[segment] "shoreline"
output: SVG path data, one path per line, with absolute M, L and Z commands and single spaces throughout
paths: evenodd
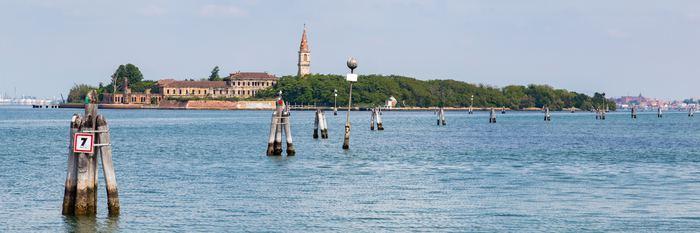
M 189 106 L 186 104 L 175 106 L 171 105 L 167 106 L 133 104 L 132 104 L 98 104 L 99 109 L 120 109 L 143 110 L 275 110 L 274 105 L 267 107 L 253 107 L 241 106 L 237 107 L 227 106 Z M 407 108 L 382 108 L 382 111 L 434 111 L 439 107 L 409 107 Z M 313 111 L 320 109 L 326 111 L 333 111 L 333 107 L 318 107 L 290 107 L 291 110 L 300 111 Z M 58 108 L 84 108 L 84 104 L 80 103 L 65 103 L 58 105 Z M 469 107 L 445 107 L 444 111 L 468 111 Z M 505 108 L 506 111 L 528 112 L 532 112 L 543 111 L 539 108 L 535 109 L 533 108 L 516 110 Z M 473 107 L 471 111 L 480 111 L 478 112 L 490 111 L 491 107 Z M 368 107 L 355 107 L 351 110 L 358 111 L 369 111 L 372 109 Z M 345 111 L 348 107 L 339 107 L 337 111 Z M 500 113 L 503 108 L 493 108 Z M 586 111 L 576 110 L 576 112 L 588 112 Z M 257 101 L 248 101 L 252 103 Z M 261 101 L 265 103 L 269 101 Z M 568 110 L 560 110 L 563 111 L 570 111 Z

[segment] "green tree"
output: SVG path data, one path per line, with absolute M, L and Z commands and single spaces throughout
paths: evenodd
M 401 76 L 363 75 L 353 86 L 353 103 L 357 106 L 367 107 L 381 105 L 390 96 L 394 96 L 399 102 L 408 106 L 429 107 L 436 106 L 459 107 L 467 107 L 470 103 L 470 96 L 474 95 L 474 107 L 500 107 L 504 106 L 516 109 L 547 106 L 553 110 L 559 110 L 574 107 L 585 110 L 591 110 L 595 105 L 590 96 L 561 89 L 556 89 L 546 85 L 532 85 L 524 86 L 514 85 L 498 88 L 481 84 L 477 85 L 454 80 L 429 80 L 425 81 Z M 333 102 L 332 90 L 338 89 L 338 103 L 347 103 L 348 83 L 343 76 L 335 75 L 310 74 L 300 78 L 295 76 L 285 76 L 280 78 L 275 86 L 269 90 L 258 92 L 255 98 L 264 99 L 270 99 L 278 91 L 282 91 L 285 100 L 293 103 L 314 104 L 332 106 Z M 614 111 L 614 103 L 610 101 L 603 101 L 605 96 L 598 96 L 596 103 L 607 103 L 610 109 Z
M 67 102 L 72 103 L 83 103 L 84 99 L 88 92 L 98 89 L 96 87 L 85 84 L 75 84 L 70 90 L 67 98 Z
M 134 65 L 129 63 L 125 65 L 120 65 L 112 76 L 117 78 L 116 79 L 117 91 L 122 91 L 124 87 L 124 78 L 128 78 L 129 84 L 131 86 L 140 82 L 143 80 L 143 76 L 139 68 Z M 115 85 L 114 80 L 112 80 L 112 85 Z M 111 92 L 111 89 L 107 90 L 105 90 Z
M 209 81 L 222 81 L 222 78 L 220 78 L 219 73 L 220 70 L 218 66 L 216 66 L 212 69 L 211 74 L 209 77 Z

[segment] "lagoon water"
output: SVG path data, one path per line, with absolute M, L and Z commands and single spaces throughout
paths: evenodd
M 120 217 L 107 217 L 104 181 L 101 174 L 96 218 L 63 217 L 61 211 L 66 165 L 69 119 L 78 109 L 34 109 L 23 107 L 0 107 L 0 232 L 142 231 L 146 232 L 239 231 L 305 232 L 332 231 L 363 232 L 392 231 L 579 232 L 583 231 L 662 232 L 700 232 L 700 118 L 688 118 L 684 112 L 668 112 L 659 120 L 654 113 L 641 113 L 635 121 L 626 113 L 610 113 L 607 120 L 597 121 L 592 113 L 554 113 L 551 122 L 544 122 L 541 113 L 509 112 L 498 116 L 498 124 L 488 124 L 487 113 L 446 112 L 448 126 L 436 126 L 436 116 L 431 112 L 384 112 L 385 131 L 369 131 L 369 112 L 352 112 L 351 151 L 341 150 L 345 112 L 327 113 L 330 139 L 312 139 L 313 112 L 292 112 L 292 127 L 297 156 L 267 157 L 265 153 L 270 111 L 227 111 L 101 110 L 110 123 L 121 206 Z

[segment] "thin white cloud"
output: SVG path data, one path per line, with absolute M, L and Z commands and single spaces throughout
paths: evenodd
M 158 16 L 162 16 L 168 13 L 168 10 L 165 8 L 161 6 L 157 5 L 148 5 L 144 7 L 140 9 L 139 8 L 139 13 L 145 16 L 154 16 L 152 17 Z
M 201 7 L 199 13 L 200 16 L 209 17 L 244 17 L 248 15 L 248 12 L 241 8 L 237 6 L 233 5 L 224 5 L 208 4 Z

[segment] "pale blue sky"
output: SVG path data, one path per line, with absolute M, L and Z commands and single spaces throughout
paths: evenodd
M 238 71 L 266 71 L 280 76 L 296 73 L 296 57 L 303 24 L 308 23 L 313 73 L 346 73 L 345 60 L 350 55 L 358 57 L 360 73 L 398 74 L 424 79 L 453 79 L 498 86 L 535 83 L 582 92 L 605 91 L 611 96 L 643 94 L 663 98 L 682 98 L 700 95 L 700 1 L 590 1 L 553 0 L 549 1 L 321 1 L 182 1 L 148 0 L 131 1 L 57 0 L 50 1 L 24 0 L 11 1 L 3 0 L 0 5 L 0 92 L 24 94 L 46 97 L 57 96 L 75 83 L 106 83 L 118 64 L 131 63 L 138 65 L 147 79 L 174 78 L 178 79 L 206 77 L 213 66 L 220 65 L 223 74 Z

